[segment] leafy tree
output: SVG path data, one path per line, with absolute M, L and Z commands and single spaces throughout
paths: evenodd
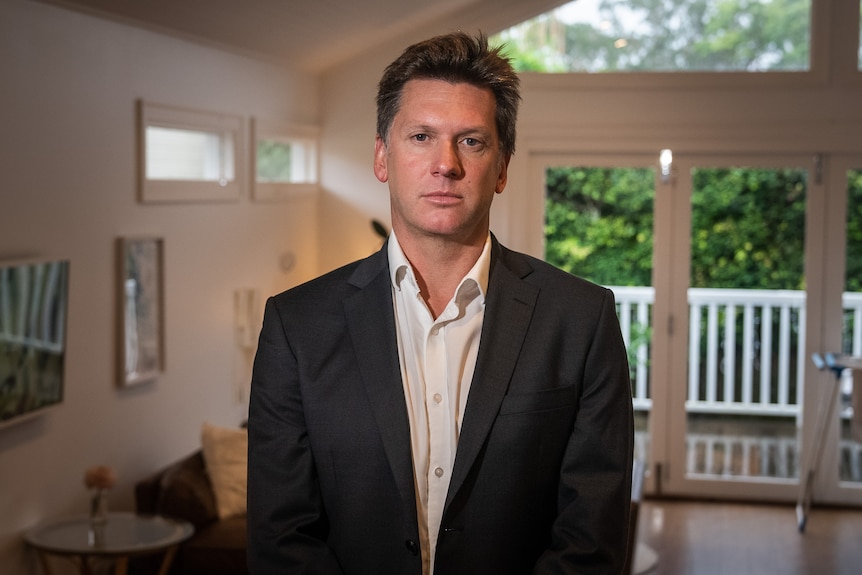
M 553 11 L 505 31 L 492 40 L 508 46 L 519 70 L 555 72 L 564 71 L 688 71 L 803 70 L 809 68 L 810 18 L 811 0 L 601 0 L 599 7 L 600 24 L 578 23 L 566 24 Z
M 550 168 L 547 173 L 546 228 L 546 259 L 562 269 L 605 285 L 651 285 L 652 267 L 654 176 L 651 169 L 589 168 Z
M 291 149 L 290 145 L 274 140 L 259 140 L 257 146 L 257 158 L 256 173 L 259 181 L 276 182 L 285 182 L 290 181 L 291 171 Z
M 847 237 L 846 278 L 846 290 L 853 292 L 862 292 L 862 169 L 850 171 L 848 175 Z
M 691 286 L 696 287 L 755 289 L 804 289 L 803 253 L 804 249 L 806 172 L 802 170 L 733 169 L 698 169 L 693 173 L 691 269 Z
M 802 170 L 731 168 L 727 169 L 697 169 L 693 175 L 691 250 L 691 286 L 696 287 L 720 287 L 746 289 L 804 289 L 803 261 L 804 245 L 806 172 Z M 640 168 L 550 168 L 546 175 L 546 259 L 562 269 L 605 285 L 651 285 L 653 229 L 654 175 L 653 170 Z M 851 233 L 862 235 L 859 223 Z M 861 201 L 854 209 L 862 210 Z

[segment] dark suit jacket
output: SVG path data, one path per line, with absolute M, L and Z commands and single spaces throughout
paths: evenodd
M 626 356 L 610 291 L 574 277 L 536 259 L 506 249 L 494 240 L 483 330 L 437 545 L 436 575 L 525 575 L 531 573 L 618 574 L 625 559 L 632 458 L 632 403 Z M 420 575 L 421 567 L 408 418 L 401 378 L 386 249 L 268 300 L 253 373 L 249 420 L 248 557 L 252 574 Z

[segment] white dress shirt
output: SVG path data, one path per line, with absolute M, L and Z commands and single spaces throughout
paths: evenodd
M 478 260 L 460 283 L 453 297 L 436 320 L 423 300 L 413 269 L 403 252 L 393 232 L 389 237 L 388 251 L 396 321 L 397 340 L 403 386 L 409 418 L 421 548 L 424 575 L 433 574 L 434 554 L 466 403 L 474 371 L 483 321 L 490 264 L 490 233 Z

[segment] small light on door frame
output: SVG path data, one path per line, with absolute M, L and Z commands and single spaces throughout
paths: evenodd
M 672 173 L 673 154 L 671 149 L 662 149 L 659 157 L 660 169 L 660 178 L 662 183 L 665 184 L 669 183 Z

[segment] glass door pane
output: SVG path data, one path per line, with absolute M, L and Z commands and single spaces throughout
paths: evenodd
M 842 300 L 842 353 L 851 356 L 862 357 L 862 168 L 846 170 L 847 194 L 845 279 Z M 862 408 L 862 398 L 854 397 L 860 390 L 854 389 L 852 372 L 846 369 L 841 379 L 842 389 L 841 422 L 839 448 L 839 481 L 862 486 L 862 417 L 853 411 Z
M 687 412 L 687 475 L 714 478 L 769 478 L 794 479 L 799 477 L 799 450 L 797 438 L 804 355 L 805 288 L 804 281 L 806 171 L 797 169 L 735 168 L 698 168 L 692 171 L 691 279 L 689 291 L 689 356 Z
M 649 357 L 652 334 L 652 308 L 655 294 L 652 285 L 653 261 L 653 215 L 655 196 L 655 170 L 648 167 L 608 167 L 566 164 L 547 167 L 544 174 L 546 195 L 545 260 L 566 271 L 614 290 L 623 337 L 628 348 L 636 426 L 635 457 L 647 462 L 649 451 L 649 421 L 652 404 Z
M 862 71 L 862 0 L 860 0 L 860 11 L 859 34 L 859 39 L 857 65 L 859 70 Z
M 821 204 L 808 195 L 811 157 L 693 157 L 675 153 L 673 190 L 678 208 L 673 224 L 677 228 L 670 295 L 671 320 L 669 426 L 666 493 L 679 495 L 784 501 L 796 500 L 801 469 L 805 373 L 810 369 L 806 347 L 820 342 L 806 341 L 808 322 L 815 326 L 821 317 L 810 313 L 806 277 L 806 254 L 818 248 L 812 244 L 810 209 Z

